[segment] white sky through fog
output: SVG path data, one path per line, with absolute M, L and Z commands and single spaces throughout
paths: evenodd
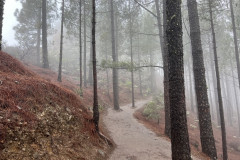
M 17 41 L 14 39 L 15 35 L 15 30 L 14 32 L 13 28 L 17 23 L 16 19 L 14 15 L 14 13 L 17 8 L 21 8 L 21 6 L 20 2 L 16 2 L 16 0 L 5 0 L 4 12 L 3 27 L 2 33 L 3 35 L 3 40 L 5 43 L 6 41 L 8 45 L 17 45 Z

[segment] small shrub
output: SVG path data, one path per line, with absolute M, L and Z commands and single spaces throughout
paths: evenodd
M 157 105 L 155 101 L 150 101 L 152 102 L 149 102 L 145 108 L 144 107 L 143 114 L 146 118 L 147 116 L 147 119 L 158 120 L 160 116 L 159 112 L 161 108 L 159 105 Z
M 159 106 L 163 106 L 164 102 L 164 96 L 161 94 L 157 94 L 159 95 L 155 95 L 153 98 L 153 101 L 157 103 L 155 104 L 161 105 Z
M 148 119 L 155 120 L 153 121 L 158 121 L 160 117 L 160 111 L 163 107 L 163 95 L 161 94 L 156 95 L 154 96 L 152 101 L 147 104 L 142 113 L 144 117 L 145 116 Z

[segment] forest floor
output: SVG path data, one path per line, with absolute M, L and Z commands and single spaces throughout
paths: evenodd
M 109 160 L 153 160 L 157 159 L 166 160 L 171 159 L 171 143 L 167 138 L 163 136 L 159 136 L 149 129 L 146 128 L 143 124 L 138 122 L 136 118 L 133 115 L 136 110 L 144 106 L 149 100 L 140 100 L 136 102 L 136 108 L 132 108 L 130 103 L 121 107 L 121 111 L 116 111 L 110 107 L 108 110 L 108 114 L 104 118 L 104 122 L 106 126 L 110 133 L 109 133 L 112 138 L 116 144 L 116 148 L 110 156 Z M 203 160 L 203 157 L 197 158 L 194 155 L 193 159 L 199 159 Z

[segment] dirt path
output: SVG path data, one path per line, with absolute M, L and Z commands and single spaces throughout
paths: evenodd
M 106 126 L 110 133 L 110 134 L 117 146 L 117 147 L 112 154 L 109 159 L 112 160 L 157 160 L 162 159 L 166 160 L 171 159 L 171 149 L 170 142 L 161 137 L 157 137 L 156 134 L 144 127 L 144 125 L 140 123 L 133 117 L 133 113 L 142 106 L 147 103 L 147 100 L 137 101 L 136 105 L 137 107 L 133 109 L 131 108 L 131 104 L 120 107 L 123 111 L 119 112 L 114 110 L 111 107 L 108 111 L 108 115 L 104 117 L 104 122 Z

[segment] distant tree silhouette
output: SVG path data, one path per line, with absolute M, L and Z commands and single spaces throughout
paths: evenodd
M 219 109 L 221 125 L 222 141 L 223 156 L 223 160 L 227 160 L 228 159 L 227 146 L 226 135 L 225 122 L 223 106 L 222 95 L 221 91 L 220 76 L 218 60 L 217 49 L 216 38 L 215 33 L 215 29 L 213 19 L 212 1 L 210 0 L 208 0 L 209 11 L 210 17 L 211 28 L 212 36 L 212 40 L 214 53 L 215 69 L 216 75 L 217 89 L 218 95 Z
M 113 0 L 110 0 L 111 16 L 111 34 L 112 50 L 112 55 L 113 63 L 117 63 L 118 61 L 118 56 L 116 51 L 116 47 L 115 32 L 115 26 L 114 22 L 115 24 L 114 15 L 114 9 Z M 118 71 L 114 66 L 112 69 L 113 88 L 113 99 L 114 109 L 117 110 L 119 109 L 119 96 L 118 79 Z
M 42 56 L 43 64 L 43 68 L 49 68 L 48 53 L 47 37 L 47 2 L 46 0 L 42 0 Z
M 64 9 L 65 5 L 64 4 L 64 0 L 62 0 L 62 13 L 61 26 L 60 41 L 60 51 L 59 62 L 58 77 L 58 81 L 61 82 L 62 80 L 62 58 L 63 52 L 62 54 L 63 46 L 63 30 L 64 16 Z
M 235 55 L 237 66 L 237 70 L 238 76 L 239 88 L 240 86 L 240 67 L 239 56 L 239 52 L 238 39 L 237 34 L 235 21 L 235 17 L 233 7 L 233 0 L 230 0 L 230 5 L 231 15 L 232 25 L 233 31 L 234 41 L 235 51 Z
M 98 127 L 99 121 L 99 115 L 98 104 L 98 100 L 97 83 L 97 75 L 96 62 L 97 64 L 96 57 L 96 35 L 95 37 L 96 31 L 95 27 L 96 25 L 96 4 L 95 0 L 92 0 L 92 52 L 93 68 L 93 82 L 94 92 L 94 96 L 93 113 L 93 120 L 95 124 L 95 128 L 98 133 L 99 131 L 99 125 Z
M 0 29 L 0 50 L 2 50 L 2 34 L 3 20 L 4 8 L 5 0 L 1 0 L 0 3 L 0 26 L 1 24 Z

